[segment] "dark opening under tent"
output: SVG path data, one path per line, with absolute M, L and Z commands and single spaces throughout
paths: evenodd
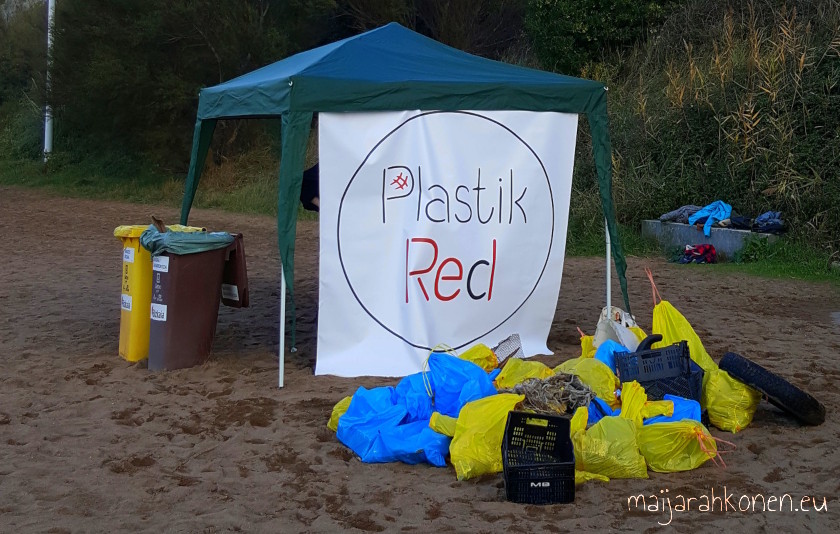
M 292 297 L 296 222 L 305 152 L 313 112 L 343 112 L 429 110 L 516 110 L 585 114 L 590 126 L 601 201 L 615 265 L 627 310 L 630 310 L 625 277 L 626 265 L 617 228 L 611 190 L 611 153 L 608 126 L 606 87 L 601 83 L 507 64 L 468 54 L 418 34 L 394 22 L 365 33 L 297 54 L 224 83 L 201 90 L 189 168 L 181 212 L 181 225 L 187 223 L 216 122 L 220 119 L 281 117 L 281 153 L 278 202 L 278 238 L 285 282 Z M 284 339 L 281 332 L 281 358 Z

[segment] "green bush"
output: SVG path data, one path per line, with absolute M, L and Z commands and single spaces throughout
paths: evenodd
M 43 119 L 40 109 L 27 99 L 18 101 L 6 101 L 0 105 L 0 152 L 6 159 L 36 159 L 42 157 L 43 141 Z
M 44 80 L 46 65 L 46 14 L 44 5 L 37 3 L 26 8 L 20 8 L 7 21 L 0 15 L 0 105 L 10 101 L 15 103 L 26 94 L 40 105 L 43 101 Z
M 602 60 L 606 52 L 629 46 L 647 37 L 660 23 L 668 7 L 676 2 L 669 0 L 652 0 L 648 1 L 626 0 L 529 0 L 525 24 L 534 45 L 534 50 L 545 68 L 575 76 L 588 61 Z
M 742 214 L 754 216 L 765 210 L 781 210 L 795 240 L 807 240 L 834 259 L 840 254 L 840 67 L 840 0 L 755 0 L 746 3 L 691 0 L 498 0 L 435 2 L 431 0 L 173 0 L 65 0 L 58 3 L 53 102 L 56 116 L 56 150 L 50 168 L 74 172 L 74 165 L 113 181 L 142 173 L 183 177 L 189 153 L 199 88 L 223 81 L 291 54 L 394 19 L 445 42 L 492 57 L 534 66 L 536 55 L 544 67 L 598 80 L 608 84 L 613 158 L 614 197 L 620 224 L 629 228 L 685 204 L 705 204 L 721 198 Z M 45 86 L 44 5 L 37 4 L 0 23 L 0 160 L 40 158 Z M 276 171 L 272 157 L 260 156 L 244 170 L 231 169 L 276 141 L 276 125 L 239 121 L 219 121 L 211 150 L 216 165 L 208 165 L 205 186 L 217 178 L 219 196 L 200 199 L 214 206 L 247 176 L 253 179 L 240 204 L 273 195 L 268 188 Z M 601 239 L 603 230 L 588 129 L 583 119 L 578 138 L 570 217 L 570 244 L 582 250 Z
M 100 145 L 119 151 L 135 151 L 171 168 L 185 169 L 190 147 L 199 91 L 201 87 L 220 83 L 284 57 L 297 49 L 313 46 L 321 35 L 310 30 L 319 20 L 318 15 L 332 4 L 331 0 L 317 2 L 266 0 L 67 0 L 57 5 L 52 100 L 65 135 L 85 138 L 84 144 Z M 246 127 L 222 127 L 215 141 L 217 149 L 246 148 L 255 134 Z
M 795 240 L 807 240 L 831 254 L 840 252 L 840 180 L 838 172 L 840 141 L 840 4 L 835 0 L 790 2 L 766 0 L 752 4 L 693 2 L 667 20 L 656 39 L 610 59 L 610 63 L 587 64 L 583 74 L 606 82 L 610 88 L 610 115 L 613 152 L 615 201 L 620 222 L 633 225 L 685 204 L 703 205 L 719 199 L 731 204 L 736 212 L 753 217 L 767 210 L 781 210 Z M 578 179 L 580 194 L 595 194 L 594 183 Z M 595 171 L 579 164 L 579 169 L 588 175 Z

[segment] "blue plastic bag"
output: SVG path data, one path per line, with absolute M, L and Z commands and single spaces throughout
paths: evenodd
M 474 363 L 443 353 L 431 353 L 428 361 L 429 369 L 427 376 L 431 381 L 434 396 L 433 401 L 434 410 L 446 415 L 457 418 L 461 409 L 466 403 L 486 397 L 497 393 L 492 381 L 484 370 Z
M 383 463 L 397 461 L 412 464 L 427 462 L 438 467 L 445 467 L 451 438 L 442 434 L 437 433 L 428 426 L 429 420 L 403 424 L 393 427 L 381 429 L 364 457 L 360 457 L 364 463 Z
M 416 415 L 428 408 L 429 398 L 424 388 L 425 404 L 416 387 L 422 387 L 422 376 L 419 380 L 412 375 L 401 381 L 402 388 L 380 387 L 368 390 L 362 386 L 356 391 L 347 410 L 339 420 L 336 434 L 338 439 L 352 450 L 364 463 L 383 463 L 399 461 L 411 464 L 426 462 L 439 467 L 445 466 L 451 438 L 436 432 L 429 427 L 430 412 L 424 419 L 412 420 L 411 410 Z
M 669 417 L 664 415 L 657 416 L 644 420 L 643 425 L 647 425 L 656 423 L 673 422 L 680 421 L 684 419 L 689 419 L 697 421 L 701 421 L 701 409 L 700 405 L 697 401 L 669 394 L 665 394 L 664 400 L 672 401 L 674 405 L 674 410 L 673 415 Z
M 381 387 L 368 390 L 361 386 L 353 396 L 347 411 L 340 417 L 336 434 L 339 440 L 355 452 L 364 463 L 378 463 L 400 461 L 411 464 L 427 462 L 437 466 L 445 466 L 451 438 L 436 432 L 428 426 L 433 409 L 445 415 L 457 417 L 464 404 L 496 393 L 492 381 L 483 369 L 471 362 L 442 353 L 433 353 L 429 359 L 429 371 L 424 375 L 419 373 L 405 377 L 396 387 Z M 429 388 L 434 393 L 434 403 L 429 394 Z
M 615 341 L 611 340 L 605 340 L 598 348 L 594 356 L 594 358 L 600 361 L 609 367 L 615 375 L 617 374 L 616 353 L 628 353 L 630 352 L 626 347 Z
M 620 408 L 613 411 L 607 402 L 597 397 L 596 397 L 590 401 L 588 408 L 588 424 L 596 424 L 602 418 L 620 414 Z
M 379 436 L 380 429 L 394 428 L 404 421 L 408 417 L 408 412 L 405 406 L 395 403 L 396 393 L 394 387 L 380 387 L 369 390 L 361 386 L 353 395 L 350 405 L 345 413 L 339 420 L 336 434 L 338 439 L 347 446 L 364 461 Z
M 417 373 L 405 377 L 397 384 L 396 389 L 397 402 L 405 406 L 408 412 L 409 417 L 407 422 L 422 420 L 428 421 L 433 411 L 432 406 L 432 400 L 424 382 L 422 373 Z

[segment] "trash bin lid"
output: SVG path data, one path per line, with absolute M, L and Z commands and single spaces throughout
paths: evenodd
M 139 238 L 144 231 L 148 228 L 148 225 L 123 225 L 115 227 L 114 236 L 118 238 Z M 187 226 L 176 224 L 171 225 L 167 225 L 167 227 L 170 231 L 177 232 L 205 232 L 206 228 L 201 227 Z
M 148 227 L 148 225 L 122 225 L 116 227 L 114 231 L 114 236 L 118 238 L 136 238 L 140 236 Z

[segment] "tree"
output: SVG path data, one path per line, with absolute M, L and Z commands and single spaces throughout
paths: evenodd
M 534 50 L 545 68 L 576 76 L 587 61 L 599 60 L 606 51 L 631 45 L 647 36 L 650 30 L 662 21 L 666 9 L 680 0 L 529 0 L 525 24 L 534 45 Z
M 282 58 L 317 41 L 320 33 L 311 29 L 335 4 L 330 0 L 316 2 L 269 0 L 66 0 L 60 3 L 56 19 L 52 101 L 63 130 L 92 143 L 149 154 L 160 163 L 183 166 L 189 151 L 199 88 L 217 84 Z

